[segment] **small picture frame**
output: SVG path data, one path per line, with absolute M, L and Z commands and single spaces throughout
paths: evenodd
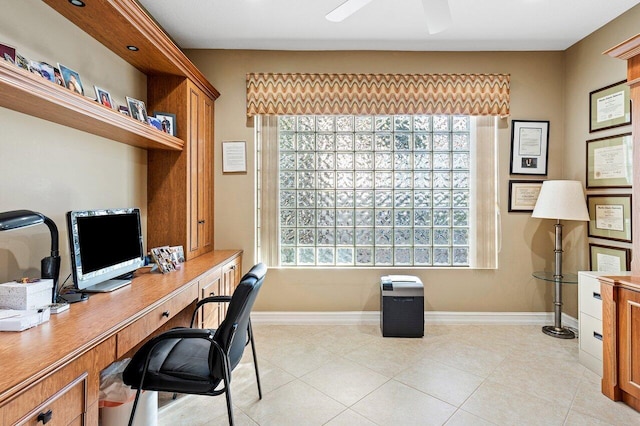
M 16 53 L 16 55 L 15 64 L 20 68 L 30 71 L 29 62 L 25 57 L 18 53 Z
M 71 69 L 59 63 L 58 62 L 58 67 L 61 73 L 64 84 L 66 88 L 74 92 L 79 94 L 84 95 L 84 90 L 79 74 Z
M 512 121 L 510 175 L 547 175 L 548 152 L 549 130 L 550 121 L 516 120 Z
M 246 141 L 222 141 L 222 158 L 223 165 L 222 173 L 247 173 L 246 160 Z
M 95 91 L 97 100 L 99 103 L 111 109 L 113 109 L 114 105 L 114 103 L 111 96 L 109 92 L 96 86 L 94 86 Z
M 630 88 L 626 80 L 624 80 L 593 91 L 589 95 L 589 133 L 631 124 L 631 107 Z
M 625 134 L 606 137 L 587 141 L 586 170 L 586 185 L 587 189 L 596 188 L 631 188 L 633 181 L 633 140 L 631 132 Z
M 130 113 L 128 107 L 123 105 L 121 105 L 118 107 L 118 111 L 122 114 L 130 117 Z
M 509 180 L 509 197 L 508 212 L 533 212 L 534 208 L 542 186 L 543 181 L 539 180 Z
M 12 46 L 7 45 L 0 43 L 0 57 L 5 60 L 13 64 L 15 64 L 16 56 L 16 49 Z
M 130 116 L 135 119 L 148 125 L 148 118 L 144 102 L 130 97 L 126 97 L 127 102 L 129 110 Z
M 590 266 L 590 271 L 595 271 L 613 273 L 630 270 L 631 254 L 631 249 L 627 248 L 617 247 L 595 244 L 589 244 Z
M 59 85 L 64 87 L 65 85 L 62 75 L 59 69 L 55 67 L 54 66 L 54 71 L 55 83 Z
M 159 118 L 149 116 L 148 119 L 148 123 L 153 127 L 161 131 L 162 131 L 162 124 Z
M 587 203 L 590 219 L 588 229 L 588 236 L 630 243 L 632 240 L 632 213 L 631 194 L 614 194 L 610 195 L 587 195 Z
M 154 112 L 154 117 L 160 120 L 161 126 L 161 130 L 166 133 L 170 134 L 173 136 L 177 136 L 176 121 L 176 115 L 171 113 L 161 112 Z
M 40 73 L 42 77 L 52 82 L 55 82 L 54 67 L 49 64 L 45 62 L 40 62 Z

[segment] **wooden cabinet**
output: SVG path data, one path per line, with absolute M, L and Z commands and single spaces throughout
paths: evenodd
M 187 141 L 182 152 L 152 151 L 148 152 L 148 202 L 147 239 L 149 247 L 168 245 L 183 245 L 187 260 L 213 250 L 213 124 L 214 108 L 213 99 L 188 79 L 182 77 L 166 76 L 149 77 L 148 88 L 148 101 L 150 111 L 175 112 L 178 137 Z
M 223 294 L 222 287 L 222 277 L 220 268 L 216 268 L 199 280 L 200 294 L 200 299 L 212 296 L 218 296 Z M 222 305 L 218 303 L 207 303 L 202 307 L 198 317 L 198 324 L 200 328 L 217 328 L 223 318 L 221 313 Z
M 633 398 L 633 407 L 640 410 L 640 361 L 640 318 L 640 289 L 634 291 L 626 288 L 619 288 L 618 303 L 617 302 L 618 313 L 617 317 L 619 338 L 618 352 L 619 386 L 626 396 Z
M 223 290 L 224 294 L 231 295 L 239 283 L 241 278 L 242 270 L 242 257 L 237 257 L 223 266 L 222 269 L 222 282 Z M 227 305 L 223 306 L 221 311 L 223 316 L 226 315 L 227 309 Z

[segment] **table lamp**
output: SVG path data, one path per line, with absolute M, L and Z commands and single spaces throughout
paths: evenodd
M 0 231 L 6 231 L 35 225 L 43 223 L 49 228 L 51 236 L 51 254 L 41 260 L 41 278 L 53 279 L 52 302 L 55 303 L 57 298 L 57 289 L 60 267 L 60 258 L 58 249 L 59 245 L 58 240 L 58 232 L 57 227 L 53 221 L 40 213 L 27 210 L 14 210 L 0 213 Z
M 543 326 L 543 333 L 556 337 L 570 339 L 575 337 L 574 332 L 561 326 L 562 302 L 562 227 L 561 220 L 567 220 L 590 221 L 583 188 L 581 181 L 563 180 L 550 180 L 543 182 L 532 216 L 536 218 L 555 219 L 555 264 L 553 277 L 555 282 L 554 303 L 554 326 Z

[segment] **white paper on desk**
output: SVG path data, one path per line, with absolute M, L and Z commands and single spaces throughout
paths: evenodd
M 17 315 L 0 319 L 0 331 L 22 331 L 48 321 L 50 317 L 50 309 L 44 309 L 42 310 L 15 310 L 12 312 L 17 312 Z
M 0 309 L 0 320 L 6 318 L 14 317 L 19 315 L 21 311 L 9 309 Z

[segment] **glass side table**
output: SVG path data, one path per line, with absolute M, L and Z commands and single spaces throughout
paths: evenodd
M 568 273 L 564 273 L 560 276 L 555 276 L 553 272 L 543 271 L 538 271 L 531 273 L 534 278 L 555 283 L 554 298 L 554 326 L 543 326 L 542 331 L 546 334 L 557 338 L 568 339 L 572 339 L 576 337 L 574 332 L 567 328 L 562 326 L 561 322 L 562 306 L 562 284 L 578 284 L 578 278 L 577 274 Z

